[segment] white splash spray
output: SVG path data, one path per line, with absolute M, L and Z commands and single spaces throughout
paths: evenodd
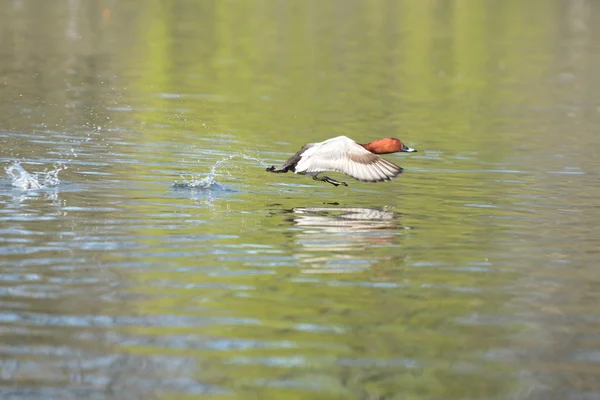
M 5 170 L 11 181 L 13 187 L 23 190 L 37 190 L 59 186 L 60 182 L 58 175 L 60 171 L 67 169 L 66 165 L 59 164 L 55 164 L 53 169 L 49 171 L 45 170 L 41 172 L 33 173 L 29 173 L 22 167 L 18 161 L 5 168 Z
M 234 158 L 242 158 L 247 160 L 251 160 L 259 162 L 264 167 L 268 166 L 265 162 L 259 158 L 240 153 L 234 153 L 217 161 L 213 164 L 208 175 L 202 178 L 195 176 L 191 179 L 188 179 L 182 175 L 180 176 L 183 181 L 181 182 L 175 182 L 173 186 L 177 188 L 185 188 L 203 190 L 220 190 L 227 189 L 217 182 L 215 178 L 217 174 L 217 170 L 226 162 Z M 231 176 L 230 172 L 228 170 L 226 175 Z

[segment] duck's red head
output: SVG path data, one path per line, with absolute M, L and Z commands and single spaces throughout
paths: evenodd
M 416 152 L 417 150 L 408 147 L 402 143 L 399 139 L 395 138 L 384 138 L 382 139 L 376 140 L 362 146 L 369 151 L 376 154 L 385 154 L 399 152 Z

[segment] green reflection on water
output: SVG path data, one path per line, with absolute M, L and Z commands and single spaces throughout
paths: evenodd
M 517 207 L 515 197 L 526 192 L 535 179 L 515 173 L 489 176 L 511 158 L 516 138 L 530 146 L 545 137 L 533 127 L 525 134 L 515 130 L 513 118 L 523 104 L 549 105 L 553 94 L 545 79 L 553 69 L 559 2 L 336 1 L 276 2 L 217 1 L 195 2 L 155 1 L 136 6 L 112 3 L 112 20 L 91 24 L 107 41 L 82 40 L 85 45 L 73 62 L 83 74 L 83 94 L 64 95 L 62 84 L 76 80 L 63 68 L 49 79 L 51 87 L 32 85 L 48 115 L 44 123 L 65 124 L 57 110 L 65 104 L 91 112 L 73 116 L 74 124 L 121 126 L 128 146 L 110 148 L 147 162 L 113 164 L 106 168 L 125 183 L 115 191 L 128 199 L 119 204 L 125 236 L 146 250 L 96 253 L 93 260 L 116 267 L 130 286 L 123 289 L 141 297 L 110 313 L 205 317 L 206 325 L 120 327 L 119 332 L 157 338 L 157 343 L 119 344 L 115 349 L 129 354 L 189 356 L 198 362 L 194 370 L 185 372 L 198 381 L 230 389 L 237 398 L 268 396 L 272 398 L 500 398 L 524 383 L 517 375 L 521 366 L 496 359 L 492 353 L 525 328 L 509 319 L 507 305 L 514 297 L 505 287 L 518 278 L 511 265 L 487 263 L 506 251 L 512 225 L 498 222 L 502 216 L 525 217 L 530 213 Z M 303 177 L 266 175 L 260 165 L 231 160 L 232 176 L 221 173 L 218 181 L 241 191 L 234 195 L 214 194 L 210 204 L 195 204 L 189 197 L 164 194 L 180 169 L 207 172 L 215 161 L 235 151 L 260 152 L 267 161 L 280 162 L 304 144 L 339 134 L 363 141 L 395 135 L 422 153 L 388 157 L 407 168 L 401 179 L 381 186 L 352 182 L 349 189 L 325 187 Z M 392 212 L 390 218 L 363 217 L 363 224 L 338 218 L 355 208 Z M 185 335 L 197 346 L 161 346 L 159 339 Z M 180 149 L 187 148 L 199 159 L 182 163 Z M 119 268 L 129 262 L 162 266 L 155 268 Z M 105 105 L 131 107 L 131 112 L 107 112 Z M 63 42 L 47 52 L 62 54 L 70 47 Z M 108 90 L 99 71 L 109 70 L 106 80 L 117 88 Z M 190 241 L 183 250 L 172 244 L 184 237 Z M 34 123 L 18 119 L 16 129 Z M 217 338 L 231 343 L 212 347 Z M 90 7 L 91 15 L 101 15 L 98 7 Z M 40 43 L 31 53 L 44 53 Z M 243 347 L 246 340 L 260 345 Z M 29 65 L 15 60 L 17 68 Z
M 216 2 L 210 12 L 189 2 L 176 16 L 155 14 L 140 37 L 152 37 L 143 57 L 147 72 L 130 84 L 150 97 L 143 99 L 148 111 L 135 110 L 136 118 L 148 125 L 159 122 L 181 133 L 176 140 L 183 145 L 198 146 L 198 138 L 232 134 L 240 147 L 280 152 L 280 160 L 307 141 L 315 141 L 341 133 L 360 140 L 394 135 L 421 149 L 466 154 L 452 166 L 458 173 L 419 174 L 418 168 L 435 168 L 436 159 L 400 158 L 407 171 L 398 183 L 367 188 L 376 194 L 375 205 L 413 211 L 399 222 L 415 229 L 399 236 L 395 226 L 385 242 L 351 241 L 348 231 L 338 234 L 347 247 L 324 254 L 301 243 L 315 238 L 315 233 L 280 236 L 290 219 L 260 211 L 272 200 L 272 193 L 239 194 L 240 202 L 227 202 L 223 210 L 218 199 L 212 211 L 222 223 L 202 227 L 202 233 L 219 234 L 235 233 L 237 237 L 215 241 L 213 247 L 243 243 L 265 243 L 280 256 L 297 261 L 306 274 L 315 268 L 328 276 L 323 264 L 341 257 L 377 259 L 368 276 L 345 272 L 336 277 L 334 286 L 312 274 L 306 283 L 298 282 L 289 268 L 256 277 L 180 274 L 173 272 L 141 272 L 135 277 L 141 283 L 167 279 L 193 284 L 251 285 L 244 297 L 232 296 L 230 290 L 166 289 L 165 293 L 176 298 L 140 304 L 144 313 L 162 312 L 196 303 L 200 295 L 206 315 L 226 315 L 260 321 L 259 325 L 216 324 L 191 331 L 202 336 L 264 341 L 268 348 L 199 350 L 197 356 L 219 365 L 215 374 L 196 371 L 203 381 L 237 388 L 242 398 L 249 392 L 263 393 L 280 398 L 303 398 L 307 387 L 342 398 L 391 398 L 402 393 L 402 398 L 481 398 L 509 392 L 516 383 L 508 366 L 481 357 L 520 328 L 512 326 L 456 323 L 469 315 L 502 313 L 501 306 L 510 299 L 498 289 L 514 276 L 510 274 L 463 274 L 443 268 L 410 268 L 405 255 L 417 264 L 431 248 L 441 264 L 453 266 L 483 260 L 497 249 L 494 240 L 503 233 L 502 228 L 477 222 L 490 215 L 489 209 L 471 208 L 465 213 L 464 202 L 510 206 L 503 197 L 504 186 L 472 170 L 483 168 L 470 154 L 476 152 L 491 163 L 503 161 L 513 136 L 506 132 L 504 114 L 494 104 L 507 105 L 521 94 L 504 89 L 541 72 L 509 56 L 527 52 L 531 41 L 512 38 L 529 22 L 505 24 L 523 11 L 516 2 L 501 6 L 490 3 L 374 2 L 297 2 L 278 7 L 274 3 Z M 205 255 L 202 260 L 182 259 L 179 265 L 224 265 L 233 270 L 246 270 L 250 261 Z M 283 209 L 322 205 L 321 195 L 315 200 L 298 193 L 277 199 Z M 248 185 L 274 184 L 278 180 L 312 184 L 295 177 L 252 176 L 249 171 L 240 171 Z M 541 45 L 552 32 L 550 23 L 527 27 Z M 168 130 L 150 129 L 140 140 L 164 139 L 173 135 Z M 354 206 L 364 201 L 360 192 L 343 192 L 343 204 Z M 360 282 L 403 283 L 403 290 L 356 285 Z M 552 6 L 529 3 L 532 12 L 553 13 Z M 173 108 L 183 108 L 186 120 L 173 119 Z M 149 328 L 147 334 L 168 335 L 173 330 Z M 338 334 L 307 331 L 302 324 Z M 482 290 L 481 294 L 454 290 L 461 287 Z M 218 148 L 224 152 L 237 150 L 224 143 Z M 127 350 L 153 353 L 155 347 Z M 158 154 L 166 163 L 171 160 L 169 153 Z M 437 215 L 435 222 L 418 216 Z M 320 378 L 322 372 L 335 379 Z M 161 237 L 160 227 L 152 232 Z M 282 341 L 293 345 L 280 347 Z

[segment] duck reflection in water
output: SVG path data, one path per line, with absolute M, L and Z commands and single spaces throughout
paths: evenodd
M 377 251 L 371 251 L 374 248 L 395 246 L 403 236 L 407 228 L 403 227 L 400 220 L 401 214 L 392 211 L 385 208 L 306 207 L 300 207 L 288 211 L 292 214 L 289 220 L 302 230 L 294 236 L 301 249 L 296 255 L 302 263 L 310 264 L 311 268 L 302 271 L 306 273 L 345 273 L 353 271 L 361 271 L 390 258 L 383 256 Z

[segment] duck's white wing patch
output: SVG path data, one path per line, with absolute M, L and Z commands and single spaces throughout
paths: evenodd
M 355 179 L 362 181 L 375 182 L 389 180 L 401 174 L 402 168 L 368 151 L 352 140 L 344 136 L 339 136 L 317 144 L 302 153 L 301 158 L 295 168 L 296 173 L 305 174 L 314 174 L 327 171 L 341 172 Z

